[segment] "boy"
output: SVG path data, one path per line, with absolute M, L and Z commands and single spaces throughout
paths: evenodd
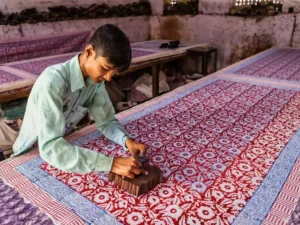
M 49 67 L 40 76 L 35 83 L 31 93 L 29 97 L 24 119 L 19 135 L 13 147 L 14 155 L 17 155 L 27 150 L 34 143 L 38 141 L 41 157 L 50 164 L 64 171 L 85 173 L 93 171 L 111 171 L 117 174 L 131 178 L 142 172 L 141 167 L 141 163 L 135 158 L 139 155 L 143 156 L 146 152 L 146 145 L 137 143 L 128 137 L 125 130 L 115 117 L 115 113 L 106 91 L 104 81 L 110 81 L 116 72 L 122 72 L 129 68 L 132 59 L 130 43 L 126 35 L 116 26 L 107 24 L 99 28 L 91 38 L 83 53 L 76 56 L 67 62 Z M 132 153 L 133 158 L 111 157 L 106 156 L 93 151 L 69 144 L 63 137 L 82 119 L 88 110 L 90 111 L 95 120 L 98 130 L 111 140 L 121 145 Z

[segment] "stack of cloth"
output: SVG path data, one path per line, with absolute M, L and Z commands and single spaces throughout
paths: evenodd
M 3 152 L 6 157 L 9 157 L 13 152 L 12 147 L 18 135 L 18 132 L 21 126 L 22 122 L 21 118 L 16 121 L 8 121 L 0 118 L 0 141 L 1 139 L 0 148 L 4 149 L 3 150 Z
M 20 99 L 12 101 L 7 103 L 3 103 L 1 106 L 0 115 L 0 146 L 3 150 L 3 152 L 6 157 L 10 156 L 13 152 L 12 147 L 17 137 L 22 123 L 22 119 L 24 116 L 26 108 L 27 102 L 27 98 L 23 98 L 25 99 Z
M 136 80 L 132 87 L 144 95 L 148 98 L 152 98 L 153 97 L 152 92 L 152 76 L 148 73 L 146 73 L 144 74 Z M 167 79 L 166 74 L 162 71 L 160 71 L 159 76 L 159 93 L 162 93 L 170 91 L 170 87 L 168 83 L 167 84 Z

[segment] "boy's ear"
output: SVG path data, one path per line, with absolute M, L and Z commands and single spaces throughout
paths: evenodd
M 85 52 L 86 52 L 88 57 L 90 57 L 94 55 L 95 55 L 95 53 L 94 49 L 92 45 L 88 44 L 85 48 Z

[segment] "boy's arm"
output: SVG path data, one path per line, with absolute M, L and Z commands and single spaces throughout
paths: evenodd
M 85 173 L 93 171 L 110 171 L 113 163 L 113 158 L 103 155 L 91 150 L 71 145 L 63 137 L 65 130 L 65 120 L 62 112 L 63 102 L 61 95 L 62 89 L 50 84 L 46 87 L 41 88 L 38 98 L 38 128 L 39 131 L 38 138 L 40 153 L 42 158 L 51 165 L 65 171 L 72 172 L 80 172 Z
M 95 120 L 97 127 L 97 128 L 104 136 L 118 144 L 122 146 L 123 146 L 123 148 L 127 150 L 125 143 L 128 138 L 128 137 L 127 133 L 123 127 L 116 118 L 114 109 L 107 92 L 105 88 L 105 84 L 103 82 L 98 88 L 97 92 L 92 101 L 92 103 L 90 107 L 90 111 Z

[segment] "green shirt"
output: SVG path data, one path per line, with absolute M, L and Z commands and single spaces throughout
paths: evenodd
M 128 137 L 125 130 L 115 117 L 115 112 L 106 90 L 104 82 L 98 84 L 93 82 L 89 77 L 84 79 L 79 63 L 78 55 L 67 62 L 49 67 L 41 74 L 35 83 L 30 94 L 27 105 L 23 123 L 18 137 L 13 147 L 14 152 L 14 156 L 22 153 L 27 150 L 37 141 L 39 146 L 40 154 L 43 159 L 50 164 L 62 170 L 70 172 L 80 172 L 85 173 L 93 171 L 110 171 L 113 162 L 113 158 L 85 148 L 74 146 L 66 141 L 63 137 L 65 133 L 79 122 L 89 110 L 94 118 L 98 129 L 101 132 L 109 139 L 121 145 L 126 149 L 125 142 Z

